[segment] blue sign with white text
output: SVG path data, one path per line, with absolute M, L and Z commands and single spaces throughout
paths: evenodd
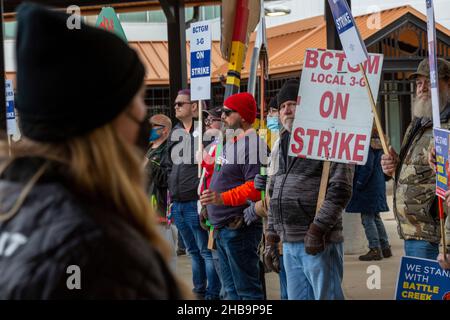
M 5 80 L 5 88 L 6 104 L 6 108 L 7 130 L 7 134 L 10 135 L 15 135 L 16 133 L 15 109 L 14 106 L 14 95 L 13 82 L 10 80 Z
M 199 51 L 191 52 L 191 78 L 208 77 L 210 76 L 210 64 L 211 66 L 210 50 L 202 50 L 204 51 Z
M 340 34 L 355 26 L 354 25 L 352 15 L 346 1 L 341 1 L 331 0 L 333 1 L 329 1 L 331 11 L 335 20 L 335 23 L 339 34 Z
M 328 0 L 329 5 L 330 7 L 343 49 L 350 65 L 353 67 L 368 60 L 368 53 L 365 44 L 360 35 L 350 9 L 346 0 Z
M 435 168 L 436 172 L 436 194 L 445 200 L 445 194 L 448 189 L 449 181 L 448 182 L 450 169 L 449 160 L 449 145 L 450 131 L 442 129 L 436 128 L 432 131 L 434 131 L 434 139 L 436 155 L 436 164 Z
M 6 104 L 6 114 L 7 120 L 14 120 L 15 118 L 14 105 L 14 101 L 7 101 Z
M 412 257 L 402 257 L 401 262 L 396 291 L 396 300 L 450 300 L 450 270 L 445 270 L 440 267 L 437 261 Z

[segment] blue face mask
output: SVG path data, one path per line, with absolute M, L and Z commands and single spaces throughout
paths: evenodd
M 280 129 L 279 118 L 275 116 L 268 116 L 267 119 L 267 128 L 270 130 L 278 130 Z
M 150 132 L 149 142 L 152 142 L 156 140 L 161 137 L 161 133 L 160 135 L 158 132 L 159 129 L 152 128 Z

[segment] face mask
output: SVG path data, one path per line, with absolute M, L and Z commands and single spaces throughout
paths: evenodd
M 271 117 L 267 117 L 267 128 L 271 130 L 279 130 L 280 126 L 278 117 L 270 116 Z
M 156 140 L 162 136 L 158 133 L 158 131 L 159 129 L 152 128 L 150 132 L 149 142 L 152 142 Z
M 133 121 L 139 126 L 137 137 L 135 143 L 135 144 L 141 151 L 145 153 L 147 151 L 149 142 L 149 133 L 151 129 L 151 126 L 148 120 L 144 119 L 145 120 L 141 121 L 134 116 L 134 115 L 129 112 L 124 113 Z

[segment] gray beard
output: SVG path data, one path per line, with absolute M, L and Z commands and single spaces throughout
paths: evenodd
M 427 118 L 431 119 L 432 117 L 432 102 L 431 97 L 425 100 L 414 97 L 413 100 L 413 113 L 414 117 L 421 118 Z M 442 112 L 445 108 L 448 102 L 448 96 L 445 94 L 441 94 L 439 98 L 439 111 Z
M 289 132 L 293 131 L 292 130 L 294 119 L 290 119 L 286 121 L 285 122 L 283 125 L 284 129 L 288 131 Z

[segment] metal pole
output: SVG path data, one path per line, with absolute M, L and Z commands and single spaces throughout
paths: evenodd
M 329 4 L 327 0 L 325 0 L 325 13 L 326 25 L 327 49 L 342 50 L 342 46 L 336 29 L 334 20 Z M 316 208 L 316 214 L 318 213 L 325 199 L 328 184 L 330 169 L 331 161 L 324 161 L 320 185 L 318 198 Z M 351 9 L 351 4 L 349 0 L 348 4 Z
M 0 139 L 6 139 L 7 135 L 6 114 L 6 107 L 5 86 L 5 76 L 6 78 L 4 59 L 4 33 L 3 4 L 3 0 L 0 0 L 0 70 L 2 78 L 0 85 Z
M 199 146 L 198 150 L 199 154 L 198 159 L 198 177 L 201 178 L 202 174 L 202 170 L 203 150 L 203 113 L 202 100 L 199 100 L 198 103 L 199 125 L 198 123 L 199 141 Z
M 187 75 L 186 46 L 185 23 L 185 8 L 184 1 L 170 0 L 159 0 L 167 19 L 168 40 L 169 52 L 169 66 L 170 98 L 170 117 L 174 119 L 174 110 L 171 104 L 175 101 L 178 91 L 184 88 L 187 88 Z

